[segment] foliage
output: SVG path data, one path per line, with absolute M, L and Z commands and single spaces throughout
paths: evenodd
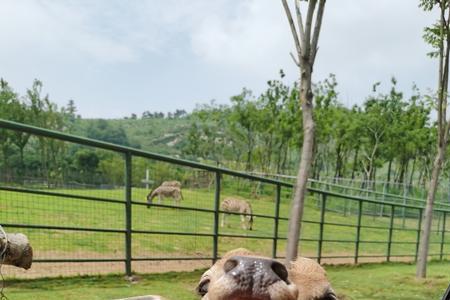
M 268 81 L 266 88 L 260 95 L 254 95 L 248 88 L 232 97 L 229 105 L 218 104 L 213 101 L 208 104 L 200 105 L 191 113 L 179 110 L 163 116 L 159 113 L 145 112 L 144 117 L 105 120 L 80 118 L 73 100 L 69 101 L 66 107 L 59 108 L 42 92 L 43 86 L 37 79 L 24 96 L 20 96 L 2 79 L 0 86 L 0 117 L 7 119 L 146 150 L 246 171 L 280 174 L 295 174 L 300 159 L 298 149 L 302 144 L 301 106 L 298 102 L 298 83 L 286 84 L 282 70 L 278 79 Z M 361 105 L 345 107 L 337 90 L 339 83 L 332 73 L 328 78 L 314 85 L 314 96 L 316 131 L 312 177 L 346 177 L 405 184 L 424 185 L 430 176 L 430 169 L 435 150 L 433 146 L 436 140 L 435 125 L 431 120 L 431 111 L 433 104 L 428 95 L 423 95 L 414 85 L 408 99 L 398 88 L 395 78 L 391 78 L 391 86 L 389 92 L 381 92 L 382 84 L 376 83 L 372 92 Z M 36 137 L 28 134 L 0 129 L 0 165 L 2 180 L 17 181 L 27 177 L 43 178 L 51 184 L 57 182 L 78 182 L 96 184 L 123 184 L 123 158 L 108 152 L 100 152 L 75 145 Z M 139 184 L 147 168 L 151 170 L 153 178 L 161 182 L 164 176 L 175 176 L 167 173 L 165 167 L 158 168 L 147 162 L 135 162 L 141 165 L 139 174 L 132 182 Z M 450 165 L 445 165 L 445 171 L 449 174 Z

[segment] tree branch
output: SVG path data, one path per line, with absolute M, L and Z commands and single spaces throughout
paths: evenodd
M 301 49 L 305 49 L 304 48 L 306 44 L 305 33 L 303 25 L 303 21 L 301 12 L 300 7 L 300 1 L 302 0 L 295 0 L 296 13 L 297 17 L 297 21 L 299 29 L 300 39 L 301 45 Z
M 317 4 L 317 0 L 309 0 L 309 2 L 306 21 L 305 26 L 305 38 L 306 42 L 304 46 L 303 56 L 308 59 L 310 58 L 311 40 L 311 32 L 312 22 L 316 5 Z
M 443 101 L 441 107 L 442 112 L 441 123 L 440 125 L 444 128 L 438 128 L 442 133 L 442 144 L 445 148 L 448 144 L 448 139 L 450 127 L 450 123 L 447 119 L 447 109 L 448 99 L 447 101 L 448 93 L 448 82 L 449 80 L 448 75 L 449 71 L 450 39 L 450 35 L 446 33 L 446 42 L 443 71 L 443 75 L 441 87 L 442 90 L 440 96 L 443 98 L 439 99 L 439 102 Z M 443 19 L 448 23 L 450 20 L 450 9 L 448 12 L 447 20 L 445 20 L 445 16 Z
M 295 64 L 299 67 L 300 67 L 300 65 L 296 58 L 295 57 L 292 52 L 290 52 L 290 56 L 291 56 Z
M 319 36 L 321 29 L 323 15 L 326 2 L 326 0 L 320 0 L 319 6 L 316 19 L 315 25 L 311 46 L 310 64 L 313 65 L 315 60 L 316 55 L 318 51 L 318 44 Z
M 443 100 L 444 96 L 443 91 L 443 69 L 444 61 L 443 63 L 444 55 L 444 29 L 443 29 L 445 22 L 445 7 L 440 3 L 440 26 L 439 49 L 440 54 L 439 57 L 439 70 L 438 93 L 438 109 L 437 113 L 438 121 L 438 144 L 441 145 L 443 138 L 442 130 L 445 120 L 443 117 Z
M 281 0 L 287 17 L 290 27 L 292 35 L 294 40 L 298 55 L 300 57 L 302 50 L 300 42 L 298 36 L 297 31 L 294 24 L 290 9 L 286 0 Z

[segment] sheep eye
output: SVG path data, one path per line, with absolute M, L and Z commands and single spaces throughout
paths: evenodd
M 211 280 L 207 279 L 203 281 L 202 281 L 197 288 L 197 293 L 202 296 L 206 295 L 208 292 L 209 285 L 210 281 Z

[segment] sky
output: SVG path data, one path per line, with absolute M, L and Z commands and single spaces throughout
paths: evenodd
M 231 96 L 238 94 L 245 86 L 257 95 L 265 90 L 268 80 L 278 78 L 280 69 L 284 69 L 286 83 L 291 83 L 298 79 L 298 70 L 288 53 L 294 50 L 292 38 L 280 0 L 136 0 L 129 1 L 111 0 L 48 0 L 2 0 L 0 12 L 0 76 L 22 95 L 35 79 L 41 80 L 51 100 L 61 106 L 66 105 L 70 99 L 74 100 L 79 114 L 86 118 L 120 118 L 135 113 L 139 116 L 144 111 L 174 111 L 178 109 L 193 110 L 197 104 L 208 103 L 212 100 L 226 104 Z M 419 0 L 327 0 L 313 78 L 316 82 L 324 79 L 331 73 L 336 74 L 340 101 L 346 105 L 361 104 L 370 93 L 373 83 L 380 81 L 382 90 L 389 91 L 391 76 L 397 77 L 398 87 L 408 95 L 414 82 L 424 92 L 437 86 L 437 61 L 425 56 L 431 49 L 422 41 L 423 29 L 437 19 L 437 13 L 423 12 L 418 6 Z

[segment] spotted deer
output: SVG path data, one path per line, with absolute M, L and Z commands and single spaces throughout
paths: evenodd
M 162 199 L 165 198 L 173 198 L 175 202 L 179 203 L 181 199 L 182 200 L 183 200 L 183 196 L 180 188 L 172 186 L 159 186 L 148 194 L 147 197 L 147 207 L 148 209 L 153 202 L 153 198 L 158 197 L 158 203 L 161 203 Z
M 252 230 L 253 222 L 252 208 L 250 203 L 248 201 L 230 197 L 226 198 L 221 202 L 220 209 L 223 213 L 222 216 L 221 227 L 224 227 L 226 224 L 226 219 L 229 214 L 227 212 L 239 213 L 241 218 L 241 228 L 248 230 Z

